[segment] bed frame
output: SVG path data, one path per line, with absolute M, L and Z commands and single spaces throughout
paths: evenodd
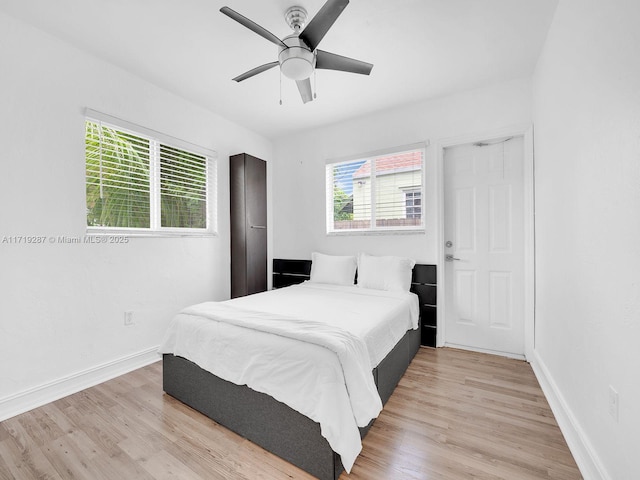
M 165 392 L 217 422 L 322 480 L 337 480 L 343 470 L 339 455 L 334 452 L 320 432 L 319 424 L 270 396 L 224 380 L 204 370 L 189 360 L 166 353 L 163 357 L 163 388 Z M 420 329 L 407 332 L 394 348 L 373 371 L 374 380 L 383 403 L 386 403 L 420 346 L 421 338 Z M 311 260 L 285 260 L 275 259 L 273 286 L 277 288 L 301 282 L 309 278 Z M 415 265 L 414 278 L 419 277 L 421 269 L 434 267 L 426 265 Z M 360 428 L 361 438 L 365 436 L 374 420 L 366 427 Z

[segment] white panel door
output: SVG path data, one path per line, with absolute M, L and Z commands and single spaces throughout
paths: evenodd
M 524 259 L 523 184 L 524 143 L 522 137 L 515 137 L 505 141 L 463 145 L 446 148 L 444 154 L 445 220 L 445 344 L 511 355 L 524 355 Z

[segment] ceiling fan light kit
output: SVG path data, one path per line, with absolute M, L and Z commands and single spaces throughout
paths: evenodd
M 293 34 L 283 39 L 288 48 L 280 47 L 280 52 L 278 57 L 281 71 L 283 75 L 292 80 L 303 80 L 309 78 L 313 72 L 316 64 L 316 59 L 315 55 L 297 35 Z
M 234 78 L 235 82 L 240 82 L 279 65 L 282 75 L 296 82 L 304 104 L 312 100 L 310 77 L 316 69 L 327 69 L 366 75 L 370 74 L 373 65 L 362 61 L 319 50 L 317 46 L 348 4 L 350 0 L 327 0 L 318 13 L 306 24 L 307 12 L 303 7 L 297 6 L 290 7 L 285 13 L 285 20 L 294 33 L 281 39 L 251 20 L 226 6 L 221 8 L 221 12 L 264 38 L 278 46 L 278 61 L 271 62 L 252 69 Z

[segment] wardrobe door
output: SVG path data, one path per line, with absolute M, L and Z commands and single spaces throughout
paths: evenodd
M 266 162 L 246 154 L 245 163 L 245 183 L 246 213 L 246 260 L 247 282 L 247 295 L 267 290 L 267 217 Z
M 266 213 L 266 162 L 246 154 L 240 154 L 230 157 L 231 251 L 231 294 L 233 298 L 263 291 L 267 289 L 267 236 Z

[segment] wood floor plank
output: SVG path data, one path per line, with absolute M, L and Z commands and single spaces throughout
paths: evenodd
M 62 480 L 62 477 L 57 472 L 53 466 L 39 449 L 32 450 L 30 449 L 26 450 L 17 443 L 10 440 L 0 442 L 0 479 L 4 480 L 7 479 L 26 480 L 31 479 Z
M 525 362 L 496 356 L 445 348 L 438 349 L 422 348 L 363 441 L 363 449 L 350 475 L 343 473 L 340 480 L 461 480 L 470 478 L 492 480 L 577 480 L 582 478 L 530 366 Z M 112 479 L 251 480 L 312 479 L 310 475 L 237 435 L 162 392 L 162 368 L 159 362 L 0 423 L 0 480 L 65 479 Z

